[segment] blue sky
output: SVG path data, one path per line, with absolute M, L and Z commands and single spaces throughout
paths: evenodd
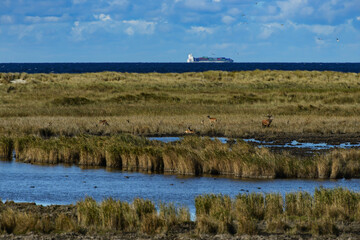
M 264 1 L 250 0 L 0 0 L 0 62 L 185 62 L 189 52 L 196 56 L 220 56 L 229 57 L 238 62 L 360 62 L 360 0 L 268 0 Z

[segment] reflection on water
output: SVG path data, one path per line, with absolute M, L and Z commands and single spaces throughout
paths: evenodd
M 360 192 L 360 179 L 344 180 L 314 180 L 292 179 L 258 180 L 245 180 L 229 178 L 211 177 L 188 177 L 159 174 L 147 174 L 121 171 L 114 169 L 108 171 L 104 168 L 92 168 L 82 169 L 76 166 L 57 165 L 53 166 L 44 166 L 13 162 L 0 162 L 0 198 L 4 201 L 8 199 L 20 202 L 34 202 L 45 205 L 54 204 L 71 204 L 87 196 L 91 196 L 98 201 L 110 197 L 124 201 L 131 201 L 137 197 L 153 200 L 155 202 L 172 202 L 188 206 L 193 216 L 195 212 L 194 199 L 197 195 L 208 193 L 218 193 L 227 194 L 233 197 L 242 192 L 260 192 L 264 193 L 275 192 L 285 193 L 303 190 L 312 193 L 316 187 L 323 186 L 329 188 L 344 187 Z

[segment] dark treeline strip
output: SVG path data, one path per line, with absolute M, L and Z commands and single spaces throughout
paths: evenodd
M 15 234 L 25 234 L 31 232 L 43 234 L 69 232 L 81 234 L 112 233 L 142 233 L 151 234 L 168 233 L 175 230 L 193 236 L 200 234 L 225 234 L 240 235 L 244 234 L 259 235 L 280 234 L 305 234 L 318 235 L 331 234 L 336 235 L 355 232 L 360 220 L 360 193 L 341 188 L 329 189 L 317 188 L 313 195 L 306 192 L 299 192 L 289 193 L 284 196 L 274 193 L 263 194 L 259 193 L 239 194 L 233 199 L 226 195 L 203 194 L 195 198 L 196 216 L 195 222 L 191 221 L 188 208 L 176 206 L 172 203 L 166 204 L 160 203 L 157 208 L 151 200 L 136 199 L 131 203 L 115 200 L 110 198 L 98 203 L 93 198 L 86 198 L 75 205 L 61 206 L 49 206 L 45 207 L 28 204 L 23 205 L 10 202 L 0 203 L 0 233 Z
M 303 158 L 298 157 L 285 153 L 274 153 L 265 148 L 254 147 L 240 140 L 233 143 L 222 143 L 218 140 L 213 140 L 207 137 L 188 136 L 176 143 L 164 143 L 156 141 L 150 141 L 145 138 L 128 135 L 120 135 L 111 137 L 85 136 L 69 138 L 65 137 L 45 139 L 37 137 L 24 137 L 0 142 L 0 148 L 7 149 L 14 142 L 17 161 L 32 163 L 41 163 L 50 164 L 67 163 L 85 166 L 100 166 L 121 169 L 127 171 L 141 171 L 161 173 L 168 172 L 176 174 L 191 175 L 211 174 L 220 175 L 227 175 L 242 178 L 360 178 L 360 150 L 356 149 L 346 150 L 333 150 L 326 154 Z M 0 153 L 10 151 L 0 150 Z

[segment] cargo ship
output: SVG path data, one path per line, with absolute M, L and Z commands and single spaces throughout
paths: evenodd
M 220 57 L 202 57 L 196 58 L 191 54 L 189 54 L 188 57 L 187 62 L 190 63 L 231 63 L 235 62 L 230 58 Z

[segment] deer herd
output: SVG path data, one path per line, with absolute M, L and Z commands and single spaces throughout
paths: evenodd
M 263 128 L 268 127 L 270 127 L 271 123 L 272 123 L 273 119 L 271 114 L 268 114 L 266 119 L 262 120 L 262 122 L 261 123 Z M 207 117 L 209 121 L 210 126 L 212 127 L 218 122 L 217 118 L 212 117 L 211 118 L 209 114 Z M 191 126 L 187 126 L 189 127 L 183 132 L 186 134 L 194 134 L 196 133 L 194 129 L 191 129 Z M 108 120 L 100 120 L 98 123 L 103 126 L 109 126 L 109 123 L 106 121 Z M 205 124 L 204 120 L 201 120 L 201 124 L 203 125 Z M 127 120 L 128 123 L 131 123 L 129 122 L 131 121 Z

